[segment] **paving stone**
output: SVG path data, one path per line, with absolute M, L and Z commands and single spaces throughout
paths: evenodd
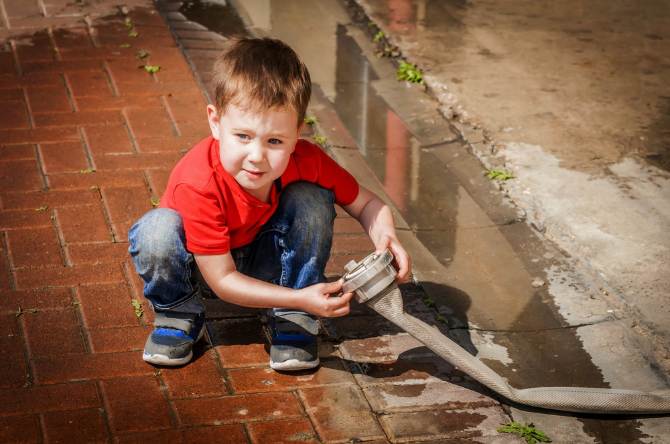
M 75 50 L 79 51 L 93 48 L 93 44 L 87 27 L 83 27 L 79 28 L 55 29 L 52 32 L 52 37 L 57 48 L 62 52 L 62 50 Z M 50 7 L 45 3 L 46 8 Z
M 64 173 L 73 173 L 90 168 L 85 153 L 82 142 L 78 141 L 76 142 L 66 142 L 46 144 L 40 144 L 38 148 L 42 162 L 42 168 L 45 174 Z
M 80 135 L 75 125 L 70 127 L 52 128 L 25 129 L 7 130 L 0 132 L 0 145 L 6 145 L 28 143 L 46 143 L 79 140 Z
M 217 362 L 215 353 L 210 350 L 204 351 L 201 349 L 194 351 L 194 358 L 188 365 L 180 367 L 161 369 L 162 377 L 166 385 L 168 398 L 173 399 L 195 398 L 228 395 L 230 392 L 226 384 L 222 371 Z
M 37 62 L 33 61 L 29 62 L 22 62 L 20 66 L 23 74 L 28 75 L 43 73 L 68 73 L 82 71 L 99 71 L 105 68 L 101 60 L 67 60 L 65 61 L 41 61 Z
M 19 307 L 28 308 L 34 308 L 39 310 L 62 309 L 71 307 L 72 299 L 70 290 L 66 288 L 59 288 L 55 289 L 22 291 L 8 291 L 0 292 L 0 312 L 7 313 L 15 313 Z
M 143 326 L 139 327 L 100 329 L 86 331 L 91 351 L 93 353 L 111 353 L 143 350 L 148 336 L 154 330 L 153 326 Z
M 118 171 L 95 171 L 91 173 L 83 174 L 67 174 L 49 175 L 46 180 L 51 190 L 65 189 L 92 189 L 110 187 L 144 186 L 146 181 L 141 171 L 120 170 Z
M 22 315 L 20 319 L 24 327 L 24 332 L 28 353 L 31 358 L 53 356 L 82 355 L 86 350 L 78 319 L 74 309 L 67 310 L 39 311 Z
M 72 410 L 93 408 L 101 406 L 97 388 L 93 381 L 84 381 L 67 384 L 61 384 L 4 390 L 0 390 L 0 416 L 9 416 Z
M 125 353 L 117 353 L 59 357 L 35 359 L 30 363 L 34 373 L 36 382 L 41 385 L 89 379 L 106 379 L 146 375 L 152 374 L 155 370 L 143 361 L 140 352 L 127 352 Z
M 94 71 L 70 72 L 65 75 L 70 92 L 75 98 L 80 97 L 112 97 L 113 93 L 106 74 L 103 70 L 98 70 Z
M 203 122 L 203 126 L 207 127 L 207 110 L 206 112 L 207 102 L 201 93 L 197 94 L 186 94 L 170 96 L 164 98 L 166 104 L 173 121 L 177 122 L 194 121 L 199 121 Z
M 160 200 L 166 189 L 172 169 L 165 168 L 163 169 L 152 169 L 145 172 L 149 186 L 152 191 L 153 195 Z
M 0 89 L 0 102 L 21 102 L 24 100 L 23 93 L 22 89 Z M 1 70 L 0 75 L 3 75 Z
M 4 418 L 0 419 L 0 442 L 7 443 L 22 443 L 27 444 L 38 443 L 42 443 L 42 434 L 40 429 L 38 416 L 22 416 L 18 417 Z
M 175 126 L 177 129 L 180 136 L 185 137 L 193 137 L 201 139 L 201 140 L 211 135 L 210 129 L 207 123 L 203 121 L 198 122 L 176 122 Z
M 118 282 L 125 282 L 125 277 L 121 267 L 117 264 L 102 264 L 100 265 L 88 265 L 71 267 L 19 270 L 14 273 L 16 288 L 20 290 L 37 289 L 51 287 L 61 287 L 65 286 L 70 287 L 84 285 L 109 283 Z
M 108 413 L 111 433 L 123 433 L 156 430 L 163 430 L 173 428 L 173 423 L 167 401 L 161 389 L 159 379 L 153 376 L 106 380 L 100 383 L 102 393 L 106 409 Z
M 51 73 L 45 74 L 34 74 L 29 76 L 11 77 L 4 77 L 1 88 L 21 88 L 34 86 L 41 87 L 62 85 L 63 81 L 61 75 Z
M 214 425 L 295 418 L 300 417 L 304 415 L 297 398 L 292 392 L 273 392 L 266 393 L 226 396 L 222 397 L 179 400 L 173 401 L 173 407 L 180 427 L 189 427 L 207 425 Z
M 122 96 L 129 95 L 162 95 L 186 93 L 191 93 L 191 94 L 199 92 L 197 84 L 193 82 L 170 82 L 168 83 L 152 83 L 148 84 L 126 83 L 116 85 L 117 92 Z
M 322 360 L 318 370 L 309 370 L 297 372 L 283 373 L 276 372 L 268 367 L 231 369 L 227 371 L 232 388 L 235 393 L 249 393 L 278 390 L 282 391 L 300 388 L 338 384 L 352 384 L 354 379 L 340 360 Z
M 212 295 L 213 299 L 205 298 L 203 299 L 206 309 L 206 319 L 211 321 L 213 319 L 221 320 L 221 319 L 244 318 L 251 318 L 258 319 L 259 315 L 265 310 L 251 307 L 245 307 L 227 302 Z M 262 332 L 259 328 L 257 331 Z M 224 331 L 223 337 L 226 336 Z
M 123 97 L 98 97 L 94 98 L 90 97 L 80 97 L 75 99 L 76 106 L 78 111 L 109 110 L 138 109 L 162 109 L 164 106 L 159 97 L 144 96 L 140 97 L 125 96 Z
M 6 211 L 0 212 L 0 226 L 6 230 L 26 228 L 44 228 L 53 227 L 54 223 L 50 216 L 52 216 L 51 212 L 47 211 L 24 210 L 22 211 Z
M 13 315 L 7 314 L 0 315 L 0 319 L 3 319 L 3 323 L 0 327 L 0 338 L 5 337 L 19 337 L 20 333 L 18 322 L 18 318 L 12 314 Z M 19 311 L 18 309 L 13 312 Z
M 118 242 L 114 243 L 93 244 L 83 245 L 69 245 L 65 247 L 65 254 L 68 265 L 89 265 L 105 263 L 113 263 L 131 259 L 128 252 L 129 243 L 125 242 Z
M 166 138 L 144 138 L 136 139 L 135 142 L 139 152 L 154 152 L 177 151 L 188 151 L 203 139 L 202 137 L 170 137 Z
M 151 75 L 145 69 L 139 68 L 146 63 L 150 65 L 152 64 L 135 58 L 126 60 L 122 59 L 106 61 L 113 84 L 118 88 L 118 84 L 123 83 L 135 83 L 148 84 L 153 82 Z
M 109 188 L 101 190 L 109 218 L 112 224 L 117 225 L 126 222 L 135 222 L 153 208 L 151 201 L 151 197 L 146 187 L 124 187 L 120 188 Z
M 49 36 L 46 32 L 41 31 L 26 38 L 14 39 L 17 58 L 20 64 L 37 60 L 42 61 L 54 61 L 55 57 L 54 49 Z M 21 19 L 10 19 L 10 23 L 14 28 L 14 24 Z
M 126 120 L 134 138 L 161 137 L 170 137 L 175 135 L 174 129 L 166 112 L 160 111 L 149 113 L 143 110 L 138 110 L 130 109 L 125 111 Z
M 375 250 L 375 247 L 371 239 L 365 234 L 356 235 L 354 234 L 338 234 L 333 237 L 333 241 L 332 252 L 336 254 L 339 253 L 345 253 L 349 254 L 356 253 L 362 253 L 369 254 Z
M 23 341 L 17 332 L 10 337 L 4 334 L 0 341 L 0 372 L 3 376 L 0 380 L 0 389 L 22 387 L 29 382 Z M 2 432 L 0 432 L 0 437 L 2 436 Z
M 110 228 L 102 207 L 90 205 L 92 206 L 62 208 L 54 210 L 59 229 L 65 244 L 80 244 L 100 242 L 109 242 L 113 240 L 110 232 Z
M 5 146 L 0 146 L 0 154 L 4 161 L 13 160 L 28 160 L 37 159 L 35 149 L 33 145 L 7 145 Z
M 104 285 L 95 285 L 84 287 L 80 287 L 75 290 L 77 299 L 81 303 L 80 308 L 84 324 L 87 329 L 107 328 L 116 327 L 131 327 L 140 325 L 131 302 L 132 299 L 128 285 L 124 282 Z
M 60 267 L 64 266 L 64 262 L 57 232 L 54 228 L 32 228 L 28 229 L 21 229 L 8 231 L 6 235 L 7 239 L 7 245 L 11 267 L 14 269 L 32 267 Z
M 55 28 L 58 27 L 78 27 L 85 24 L 84 20 L 78 16 L 76 17 L 31 17 L 13 18 L 9 19 L 10 28 L 19 29 L 23 28 L 31 30 L 38 29 L 43 29 L 50 26 Z
M 185 429 L 178 429 L 159 432 L 154 432 L 141 434 L 121 435 L 116 437 L 114 442 L 117 444 L 161 444 L 165 443 L 176 444 L 209 443 L 208 442 L 224 444 L 239 444 L 248 442 L 245 432 L 242 425 L 225 425 L 214 427 L 204 427 Z
M 261 444 L 271 442 L 275 444 L 287 444 L 312 443 L 317 444 L 320 442 L 307 418 L 299 418 L 295 419 L 278 421 L 258 422 L 248 424 L 247 429 L 253 443 Z
M 361 225 L 356 219 L 349 217 L 337 217 L 334 222 L 334 234 L 361 234 L 365 235 L 365 231 Z
M 356 385 L 345 385 L 343 386 L 333 386 L 299 389 L 300 396 L 320 438 L 324 441 L 331 442 L 359 439 L 363 440 L 384 438 L 385 436 L 375 417 L 370 410 L 367 402 Z
M 26 93 L 29 109 L 33 113 L 73 112 L 73 109 L 65 84 L 49 87 L 31 87 L 26 89 Z
M 93 161 L 94 165 L 97 170 L 142 169 L 167 168 L 172 169 L 183 156 L 184 153 L 178 152 L 170 152 L 166 153 L 149 153 L 122 155 L 113 155 L 109 156 L 103 155 L 93 155 Z
M 256 318 L 247 318 L 245 319 L 229 319 L 210 323 L 214 336 L 215 349 L 224 368 L 244 367 L 255 365 L 267 365 L 269 361 L 269 346 L 260 320 Z
M 92 126 L 82 128 L 88 151 L 92 154 L 106 154 L 129 153 L 133 153 L 134 151 L 129 132 L 125 125 L 119 124 L 120 125 Z
M 50 413 L 43 415 L 43 421 L 44 435 L 48 443 L 60 443 L 65 444 L 78 442 L 95 443 L 108 443 L 108 437 L 107 429 L 103 415 L 100 409 L 90 409 L 65 412 Z
M 37 160 L 16 160 L 0 162 L 0 188 L 3 192 L 26 191 L 36 191 L 44 188 Z
M 50 209 L 63 207 L 99 204 L 100 197 L 97 190 L 60 190 L 56 191 L 49 191 L 25 193 L 2 194 L 1 197 L 4 210 L 35 210 L 35 208 L 46 206 Z
M 344 272 L 344 267 L 349 261 L 353 260 L 358 262 L 365 258 L 369 253 L 369 252 L 353 254 L 333 254 L 331 251 L 331 255 L 327 263 L 325 272 L 326 276 L 341 276 Z
M 6 13 L 8 17 L 17 17 L 40 16 L 42 11 L 38 4 L 37 0 L 4 0 L 3 2 Z
M 123 118 L 120 112 L 108 110 L 102 110 L 98 111 L 89 111 L 73 113 L 34 114 L 33 119 L 36 127 L 66 126 L 97 125 L 106 125 L 119 123 L 123 123 Z

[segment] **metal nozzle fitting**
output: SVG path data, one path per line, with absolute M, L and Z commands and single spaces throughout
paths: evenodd
M 346 280 L 342 287 L 342 292 L 354 292 L 354 297 L 358 303 L 362 303 L 369 300 L 377 295 L 395 281 L 397 273 L 391 264 L 393 257 L 392 253 L 387 249 L 379 256 L 371 254 L 358 263 L 352 260 L 345 265 L 345 273 L 343 277 Z

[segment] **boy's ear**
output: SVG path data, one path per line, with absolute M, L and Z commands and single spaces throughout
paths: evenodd
M 298 128 L 298 132 L 297 130 L 298 138 L 299 138 L 306 123 L 303 119 L 303 121 L 302 123 Z
M 211 104 L 207 106 L 208 120 L 211 132 L 213 137 L 218 141 L 220 137 L 219 130 L 220 132 L 220 122 L 218 112 L 215 106 Z

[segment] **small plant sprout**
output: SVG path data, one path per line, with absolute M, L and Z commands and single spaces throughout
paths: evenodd
M 436 302 L 427 294 L 425 292 L 421 292 L 421 297 L 423 301 L 427 307 L 431 307 L 435 306 Z
M 136 55 L 137 60 L 138 59 L 145 60 L 149 55 L 149 54 L 139 49 Z
M 82 7 L 87 6 L 87 3 L 83 1 L 78 1 L 76 4 L 77 6 Z
M 134 26 L 130 18 L 126 17 L 125 20 L 125 25 L 127 29 L 132 29 Z
M 138 300 L 134 299 L 132 301 L 132 305 L 135 311 L 135 313 L 138 318 L 141 317 L 142 317 L 143 313 L 142 305 Z
M 132 46 L 131 44 L 127 43 L 123 44 L 121 44 L 120 47 L 123 48 L 131 48 Z
M 443 324 L 448 324 L 448 319 L 440 315 L 439 314 L 436 318 L 437 321 L 440 322 L 445 323 Z
M 535 428 L 532 423 L 526 423 L 523 427 L 520 423 L 514 422 L 508 422 L 505 426 L 497 429 L 498 433 L 508 433 L 517 434 L 524 439 L 530 444 L 535 444 L 538 442 L 551 442 L 548 436 L 543 432 Z
M 151 199 L 151 203 L 154 208 L 155 208 L 159 205 L 160 201 L 160 200 L 153 197 Z
M 35 211 L 45 211 L 49 209 L 49 207 L 47 206 L 41 206 L 36 208 L 35 207 Z
M 489 170 L 485 171 L 485 175 L 486 173 L 489 179 L 498 180 L 506 184 L 506 180 L 515 178 L 516 177 L 512 174 L 507 173 L 504 169 L 496 169 L 492 170 Z
M 314 138 L 318 144 L 323 145 L 326 141 L 326 139 L 327 138 L 316 135 L 315 134 Z
M 82 303 L 78 301 L 74 301 L 76 302 L 72 302 L 72 304 L 74 307 L 78 307 L 82 305 Z
M 95 185 L 92 186 L 88 189 L 92 189 L 96 190 L 99 189 L 99 186 Z
M 92 173 L 96 172 L 96 170 L 91 168 L 89 168 L 87 169 L 78 171 L 79 174 L 83 174 Z
M 400 80 L 405 80 L 411 83 L 418 83 L 423 84 L 424 82 L 422 75 L 422 71 L 416 67 L 416 64 L 411 64 L 404 62 L 402 62 L 398 71 L 395 77 Z
M 162 67 L 158 66 L 143 65 L 138 68 L 143 68 L 149 73 L 155 73 L 161 70 L 161 68 Z
M 128 36 L 133 37 L 133 38 L 138 37 L 139 34 L 135 31 L 133 31 L 129 33 Z
M 318 121 L 317 117 L 311 116 L 313 117 L 308 117 L 304 119 L 305 123 L 309 124 L 307 125 L 312 125 L 316 123 Z
M 378 42 L 385 37 L 385 33 L 383 31 L 379 31 L 375 36 L 373 40 L 374 42 Z

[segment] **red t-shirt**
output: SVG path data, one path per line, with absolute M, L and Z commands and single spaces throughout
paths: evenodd
M 261 201 L 247 193 L 223 167 L 220 160 L 219 141 L 210 136 L 195 146 L 175 167 L 170 176 L 166 190 L 162 197 L 159 207 L 173 209 L 179 212 L 183 220 L 188 250 L 193 253 L 214 255 L 227 253 L 232 249 L 246 245 L 253 240 L 263 224 L 267 222 L 277 208 L 279 195 L 277 187 L 273 187 L 269 203 Z M 282 188 L 293 182 L 300 181 L 315 183 L 334 192 L 336 203 L 343 206 L 353 203 L 359 192 L 357 181 L 317 146 L 305 140 L 299 139 L 285 171 L 280 178 Z

